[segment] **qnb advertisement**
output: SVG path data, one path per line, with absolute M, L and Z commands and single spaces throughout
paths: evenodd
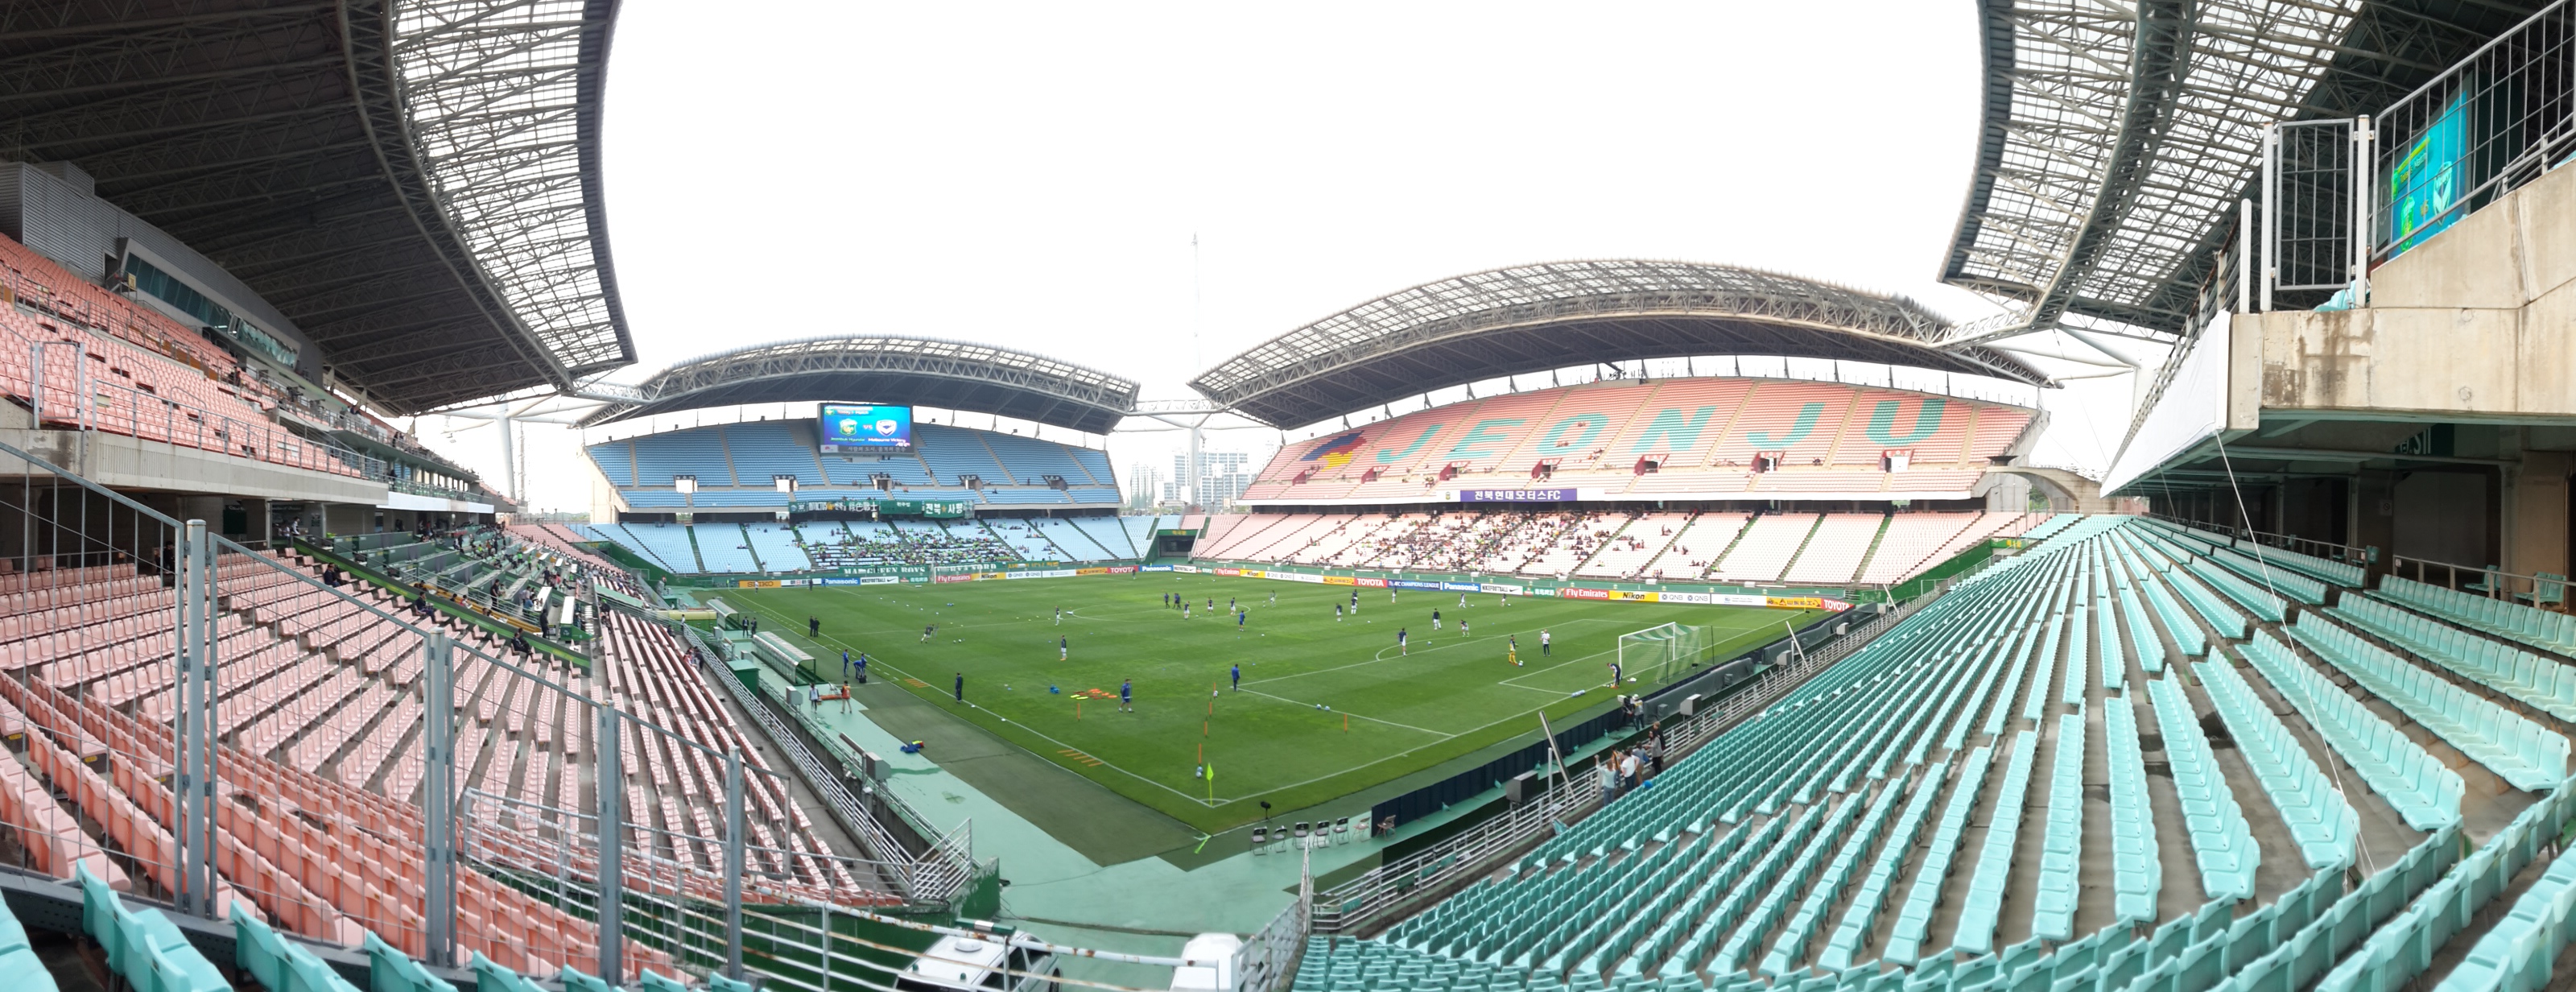
M 912 446 L 912 407 L 859 404 L 821 404 L 819 413 L 820 447 L 823 453 L 837 453 L 843 450 L 908 449 Z

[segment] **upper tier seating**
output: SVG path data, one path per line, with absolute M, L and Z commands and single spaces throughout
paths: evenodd
M 1244 497 L 1251 500 L 1350 499 L 1420 500 L 1448 487 L 1596 486 L 1631 494 L 1773 492 L 1836 493 L 1966 493 L 1994 456 L 2005 454 L 2031 423 L 2031 411 L 1954 398 L 1795 380 L 1679 379 L 1609 381 L 1463 401 L 1285 446 L 1259 471 Z M 1752 460 L 1761 452 L 1783 452 L 1781 472 L 1752 476 Z M 1907 471 L 1882 473 L 1879 458 L 1889 451 L 1911 452 Z M 1659 458 L 1657 471 L 1638 475 L 1640 460 Z M 1550 465 L 1554 476 L 1534 483 L 1532 471 Z M 1447 481 L 1436 477 L 1447 468 L 1460 473 Z
M 730 458 L 734 474 L 741 485 L 774 487 L 776 476 L 795 477 L 801 487 L 821 487 L 826 483 L 818 459 L 818 442 L 812 435 L 811 425 L 805 422 L 756 421 L 721 426 L 715 429 Z
M 821 454 L 811 421 L 777 419 L 688 428 L 589 445 L 586 455 L 634 510 L 663 511 L 692 507 L 770 509 L 788 507 L 792 496 L 775 488 L 778 476 L 793 476 L 800 490 L 795 499 L 863 499 L 879 497 L 968 500 L 992 506 L 1115 505 L 1120 497 L 1102 452 L 1034 438 L 935 424 L 916 424 L 914 448 Z M 672 489 L 674 476 L 695 476 L 699 488 L 693 501 Z M 985 487 L 980 491 L 964 487 L 967 474 L 979 477 Z M 882 493 L 874 485 L 881 475 L 890 488 Z M 1055 488 L 1048 477 L 1060 480 L 1065 488 Z

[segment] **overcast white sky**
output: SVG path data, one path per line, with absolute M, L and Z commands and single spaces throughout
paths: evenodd
M 1745 264 L 1914 297 L 1958 319 L 1990 312 L 1982 301 L 1933 280 L 1965 191 L 1976 135 L 1977 47 L 1971 6 L 1920 2 L 1270 5 L 765 3 L 755 16 L 714 16 L 703 2 L 626 0 L 614 38 L 606 124 L 607 194 L 616 268 L 642 362 L 623 381 L 701 353 L 783 338 L 860 332 L 940 335 L 1038 351 L 1139 379 L 1148 397 L 1183 397 L 1195 371 L 1296 326 L 1390 291 L 1459 273 L 1530 261 L 1613 256 Z M 2043 398 L 2056 420 L 2039 461 L 2102 466 L 2125 424 L 2129 378 L 2093 380 Z M 590 492 L 573 431 L 532 425 L 526 468 L 537 508 L 586 510 Z M 435 417 L 421 433 L 487 473 L 500 468 L 489 428 L 445 437 Z M 1175 435 L 1150 433 L 1111 441 L 1117 466 L 1167 451 Z

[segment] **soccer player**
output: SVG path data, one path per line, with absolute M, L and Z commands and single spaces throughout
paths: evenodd
M 1521 663 L 1517 659 L 1517 642 L 1516 635 L 1507 636 L 1507 662 L 1516 667 L 1520 667 Z
M 1336 618 L 1337 622 L 1341 622 L 1345 616 L 1344 610 L 1341 604 L 1335 603 Z
M 1460 608 L 1466 608 L 1470 605 L 1467 599 L 1466 593 L 1462 591 L 1460 597 L 1459 604 Z
M 1233 689 L 1239 691 L 1240 687 L 1241 673 L 1240 663 L 1237 663 L 1231 666 L 1230 671 Z
M 1540 638 L 1542 649 L 1542 655 L 1547 656 L 1551 654 L 1551 636 L 1549 630 L 1543 629 L 1540 633 Z
M 1460 625 L 1460 631 L 1463 638 L 1469 635 L 1469 621 L 1462 619 Z
M 1437 631 L 1441 629 L 1441 615 L 1439 610 L 1435 609 L 1432 613 L 1433 630 Z
M 927 643 L 931 641 L 935 631 L 935 624 L 933 625 L 926 625 L 923 633 L 920 639 L 920 643 Z
M 1122 680 L 1120 692 L 1120 708 L 1122 712 L 1133 712 L 1132 705 L 1132 678 Z
M 1238 611 L 1237 598 L 1229 596 L 1229 611 Z
M 1610 686 L 1615 689 L 1622 684 L 1623 673 L 1621 667 L 1617 662 L 1614 661 L 1608 664 L 1612 675 Z
M 1069 660 L 1069 639 L 1060 636 L 1059 641 L 1059 647 L 1060 661 L 1064 661 Z
M 1408 639 L 1408 632 L 1404 629 L 1400 627 L 1397 639 L 1401 656 L 1409 656 Z
M 1183 601 L 1181 608 L 1185 621 L 1191 617 L 1191 605 Z
M 1275 606 L 1277 594 L 1275 590 L 1269 594 L 1268 605 Z
M 963 694 L 964 678 L 961 671 L 955 674 L 954 691 L 954 695 L 956 702 L 963 703 Z
M 1054 619 L 1054 624 L 1060 626 L 1064 610 L 1059 606 L 1055 608 Z
M 1243 628 L 1248 617 L 1248 612 L 1238 608 L 1236 614 L 1238 621 L 1238 625 L 1239 633 Z

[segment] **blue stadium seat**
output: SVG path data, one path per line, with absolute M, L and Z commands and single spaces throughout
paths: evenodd
M 796 477 L 800 487 L 818 487 L 826 485 L 819 461 L 819 440 L 813 436 L 810 422 L 756 421 L 718 427 L 724 447 L 728 450 L 734 473 L 744 486 L 774 486 L 775 477 L 783 475 Z

